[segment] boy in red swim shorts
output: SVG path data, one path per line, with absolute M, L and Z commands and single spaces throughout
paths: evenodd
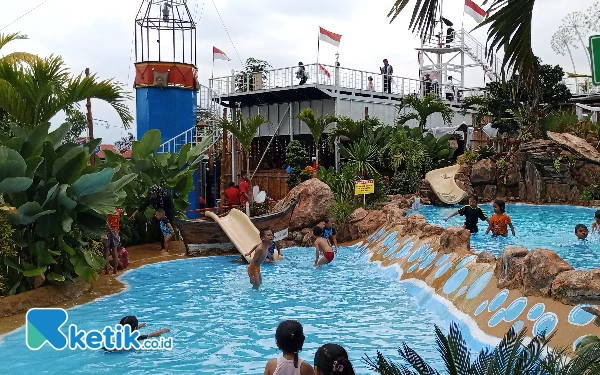
M 322 237 L 323 229 L 316 225 L 313 229 L 313 234 L 315 235 L 316 239 L 314 243 L 316 250 L 316 256 L 314 266 L 330 263 L 334 258 L 335 254 L 328 240 Z M 323 257 L 319 258 L 319 254 L 323 253 Z

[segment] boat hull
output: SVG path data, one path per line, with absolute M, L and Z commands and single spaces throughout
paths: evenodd
M 208 219 L 176 219 L 177 225 L 181 233 L 186 249 L 187 254 L 212 252 L 210 253 L 228 252 L 234 248 L 234 246 L 219 225 L 213 221 Z M 281 210 L 277 212 L 249 218 L 258 230 L 270 228 L 274 233 L 276 241 L 287 237 L 292 214 L 300 197 L 298 196 Z

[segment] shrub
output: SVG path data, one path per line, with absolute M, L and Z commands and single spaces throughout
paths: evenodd
M 390 185 L 390 194 L 411 194 L 415 193 L 420 186 L 422 181 L 421 176 L 417 172 L 413 171 L 403 170 L 395 173 L 391 180 Z
M 269 213 L 269 202 L 258 203 L 254 201 L 250 203 L 250 216 L 254 217 L 255 216 L 259 216 L 264 215 Z
M 296 186 L 303 181 L 301 174 L 303 169 L 309 162 L 309 158 L 308 153 L 304 147 L 296 140 L 292 140 L 288 145 L 286 151 L 285 159 L 286 163 L 291 169 L 290 173 L 286 180 L 287 185 L 290 190 Z M 304 178 L 307 176 L 305 174 Z
M 343 224 L 347 224 L 349 216 L 353 213 L 357 206 L 351 202 L 345 201 L 341 201 L 335 200 L 329 209 L 328 214 L 330 217 L 334 219 L 336 223 Z
M 465 150 L 463 154 L 460 155 L 457 159 L 457 163 L 461 165 L 469 164 L 467 165 L 475 164 L 478 160 L 479 162 L 479 154 L 474 150 Z

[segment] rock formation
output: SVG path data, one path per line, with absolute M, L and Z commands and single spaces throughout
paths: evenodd
M 300 200 L 296 207 L 290 220 L 291 230 L 314 226 L 326 217 L 329 209 L 334 200 L 332 191 L 328 185 L 318 179 L 314 178 L 302 183 L 292 189 L 283 200 L 279 201 L 274 208 L 274 212 L 280 209 L 286 204 L 293 199 L 296 195 L 300 194 Z
M 534 249 L 525 256 L 522 272 L 523 284 L 523 294 L 526 296 L 534 296 L 551 297 L 552 284 L 555 278 L 562 272 L 573 270 L 573 267 L 561 258 L 553 251 L 545 249 Z
M 552 289 L 551 293 L 553 298 L 565 304 L 569 304 L 573 305 L 581 303 L 588 303 L 597 304 L 600 300 L 600 268 L 587 271 L 581 270 L 573 270 L 560 273 L 554 280 L 552 284 Z

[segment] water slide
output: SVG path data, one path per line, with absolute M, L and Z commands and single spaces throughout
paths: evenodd
M 467 195 L 467 193 L 457 186 L 454 178 L 460 167 L 459 164 L 431 171 L 426 174 L 425 178 L 430 184 L 432 190 L 443 203 L 451 205 L 460 203 Z
M 245 254 L 251 251 L 254 246 L 261 242 L 258 229 L 254 225 L 246 214 L 239 210 L 235 209 L 232 209 L 225 217 L 220 217 L 214 213 L 209 211 L 206 212 L 206 216 L 215 221 L 225 233 L 243 257 L 250 263 L 251 258 L 254 254 L 247 256 Z M 275 262 L 283 258 L 278 251 L 275 251 Z

